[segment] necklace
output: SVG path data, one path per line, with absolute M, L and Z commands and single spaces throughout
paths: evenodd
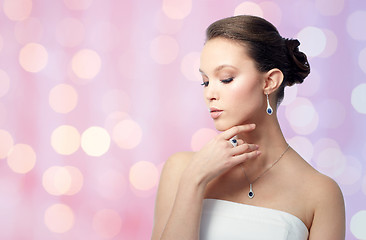
M 290 146 L 289 144 L 283 153 L 280 156 L 273 164 L 257 177 L 254 181 L 250 182 L 245 172 L 244 166 L 242 165 L 244 173 L 244 175 L 246 179 L 249 183 L 249 191 L 248 196 L 251 200 L 254 197 L 253 186 L 254 183 L 261 177 L 271 169 L 283 156 L 288 150 Z

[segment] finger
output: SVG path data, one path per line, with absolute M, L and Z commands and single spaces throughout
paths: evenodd
M 244 140 L 240 139 L 238 139 L 237 138 L 238 146 L 244 144 L 245 143 Z
M 250 159 L 253 159 L 257 157 L 261 154 L 261 152 L 257 150 L 250 152 L 233 156 L 232 158 L 232 162 L 233 166 L 235 166 L 246 161 Z
M 222 135 L 224 138 L 224 139 L 228 140 L 232 138 L 238 134 L 242 132 L 245 132 L 254 130 L 256 126 L 254 125 L 256 124 L 247 124 L 245 125 L 235 126 L 229 129 L 222 133 Z
M 236 147 L 231 150 L 231 153 L 233 156 L 242 154 L 247 153 L 258 150 L 259 146 L 255 144 L 243 144 L 241 145 L 240 145 Z

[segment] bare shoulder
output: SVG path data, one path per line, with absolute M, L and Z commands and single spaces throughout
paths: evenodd
M 178 170 L 176 171 L 182 170 L 181 168 L 187 166 L 195 153 L 193 152 L 178 152 L 170 156 L 164 165 L 164 169 L 171 170 Z
M 315 205 L 321 205 L 327 202 L 341 201 L 343 205 L 343 196 L 339 186 L 336 181 L 335 181 L 330 177 L 321 173 L 315 169 L 313 168 L 308 172 L 307 177 L 307 186 L 309 193 L 312 193 Z
M 336 181 L 335 181 L 330 177 L 326 175 L 321 173 L 310 165 L 306 161 L 302 159 L 305 163 L 301 169 L 302 173 L 299 174 L 303 180 L 302 179 L 304 187 L 303 189 L 307 196 L 310 196 L 306 199 L 311 199 L 312 205 L 315 211 L 320 207 L 323 207 L 324 205 L 335 204 L 342 205 L 344 204 L 343 200 L 343 196 L 340 188 Z
M 160 181 L 165 181 L 165 179 L 168 179 L 168 181 L 179 181 L 182 174 L 190 162 L 194 153 L 195 152 L 179 152 L 170 156 L 166 161 L 163 168 Z
M 313 218 L 311 226 L 309 239 L 344 239 L 345 233 L 345 208 L 343 195 L 339 186 L 333 179 L 321 173 L 314 169 L 309 174 L 307 186 L 307 193 L 311 195 L 313 212 Z
M 154 228 L 153 228 L 152 239 L 159 239 L 162 232 L 168 220 L 169 216 L 174 204 L 175 198 L 179 184 L 181 176 L 183 172 L 186 168 L 190 162 L 194 153 L 192 152 L 178 152 L 169 157 L 165 163 L 161 175 L 155 203 Z
M 335 197 L 343 199 L 341 191 L 337 183 L 330 177 L 321 173 L 313 167 L 300 156 L 296 152 L 293 159 L 293 160 L 297 160 L 292 162 L 294 168 L 290 168 L 293 172 L 297 178 L 301 181 L 305 189 L 301 188 L 308 194 L 313 198 L 315 203 L 320 202 L 326 201 L 327 199 L 331 200 Z
M 170 156 L 165 163 L 161 174 L 159 186 L 159 191 L 162 191 L 167 190 L 171 192 L 177 188 L 182 174 L 190 162 L 194 153 L 192 152 L 179 152 Z

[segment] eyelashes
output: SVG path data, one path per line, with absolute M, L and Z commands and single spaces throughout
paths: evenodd
M 227 84 L 233 81 L 234 77 L 232 77 L 227 79 L 221 80 L 220 80 L 222 83 Z M 207 87 L 209 85 L 209 81 L 203 81 L 205 82 L 201 83 L 202 86 Z
M 232 82 L 234 78 L 232 77 L 224 80 L 221 80 L 221 82 L 226 84 L 231 82 L 231 80 Z

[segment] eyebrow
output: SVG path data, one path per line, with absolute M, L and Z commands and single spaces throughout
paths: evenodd
M 215 68 L 214 71 L 216 73 L 220 71 L 221 70 L 226 67 L 235 68 L 234 66 L 226 64 L 222 64 L 224 65 L 221 65 Z M 204 70 L 199 69 L 199 72 L 204 75 L 207 76 L 203 71 Z

